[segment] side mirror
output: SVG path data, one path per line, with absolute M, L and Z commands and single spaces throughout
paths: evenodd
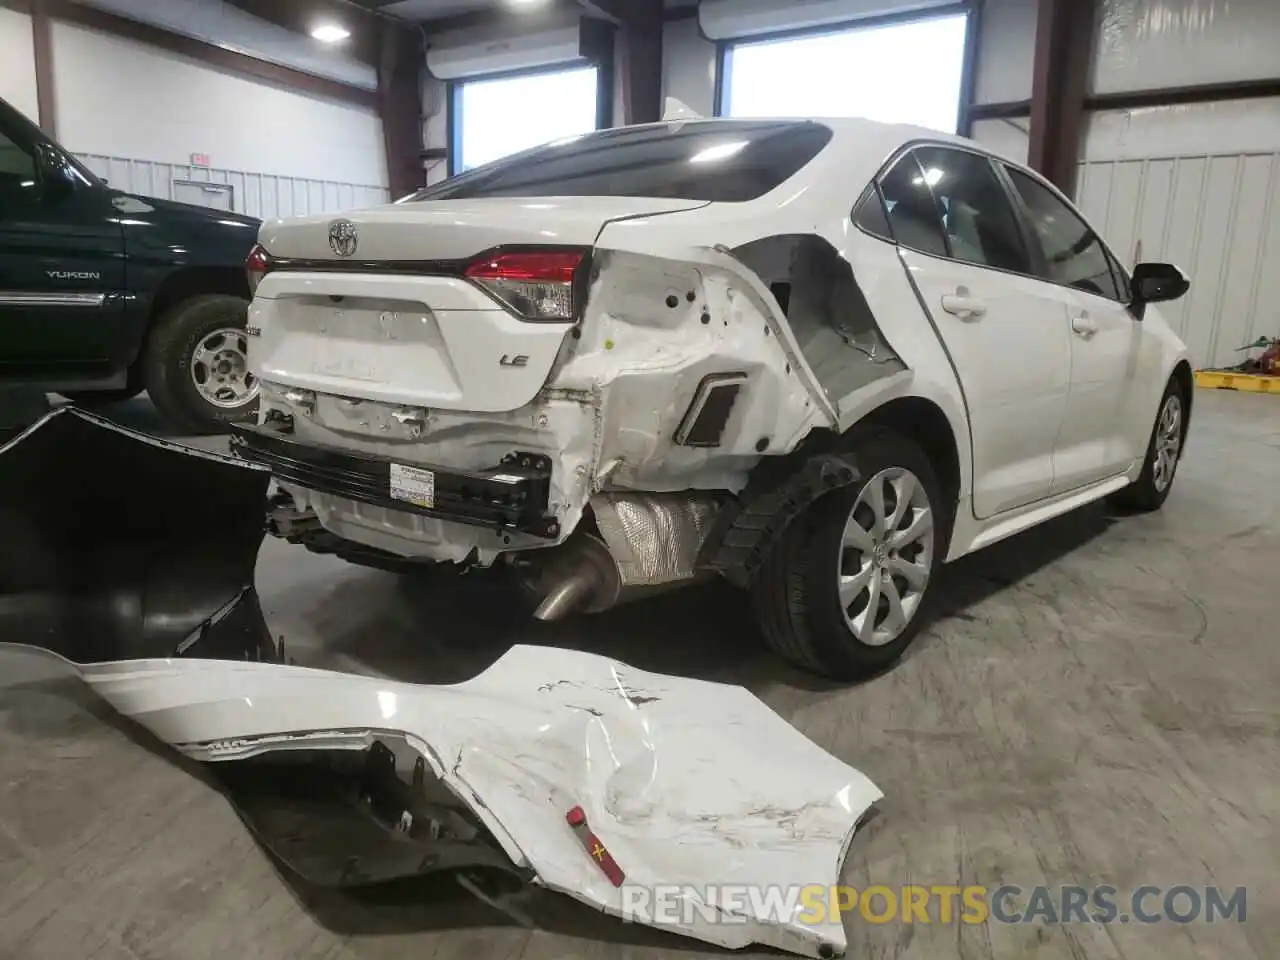
M 1180 269 L 1170 263 L 1144 262 L 1138 264 L 1133 271 L 1132 284 L 1137 303 L 1151 303 L 1177 300 L 1186 294 L 1190 286 L 1190 282 Z
M 60 201 L 74 191 L 77 182 L 66 160 L 59 151 L 45 144 L 36 146 L 42 196 L 47 201 Z

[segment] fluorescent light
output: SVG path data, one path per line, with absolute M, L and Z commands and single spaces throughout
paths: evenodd
M 350 31 L 336 24 L 326 23 L 316 26 L 311 32 L 311 36 L 321 42 L 326 43 L 338 43 L 350 37 Z
M 742 151 L 748 144 L 744 141 L 740 141 L 721 144 L 704 149 L 690 158 L 691 163 L 713 162 L 723 160 L 733 156 Z

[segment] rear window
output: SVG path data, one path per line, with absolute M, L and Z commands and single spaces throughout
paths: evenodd
M 650 197 L 716 202 L 742 202 L 755 199 L 778 187 L 816 157 L 832 138 L 829 127 L 806 121 L 683 121 L 668 124 L 607 130 L 539 147 L 474 169 L 415 194 L 408 202 L 499 197 L 601 196 L 606 197 Z

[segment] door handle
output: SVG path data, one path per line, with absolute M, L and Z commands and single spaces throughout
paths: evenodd
M 942 296 L 941 303 L 943 310 L 965 320 L 982 318 L 988 310 L 984 302 L 968 295 L 967 292 L 959 291 L 955 294 L 947 294 Z
M 1071 323 L 1072 331 L 1086 340 L 1096 334 L 1098 328 L 1095 322 L 1085 313 L 1072 319 Z

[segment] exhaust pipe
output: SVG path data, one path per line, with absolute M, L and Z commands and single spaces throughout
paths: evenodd
M 534 615 L 537 620 L 557 621 L 575 612 L 600 612 L 615 605 L 621 594 L 622 582 L 618 567 L 605 544 L 595 536 L 583 533 L 571 539 L 558 549 L 526 584 L 541 599 Z

